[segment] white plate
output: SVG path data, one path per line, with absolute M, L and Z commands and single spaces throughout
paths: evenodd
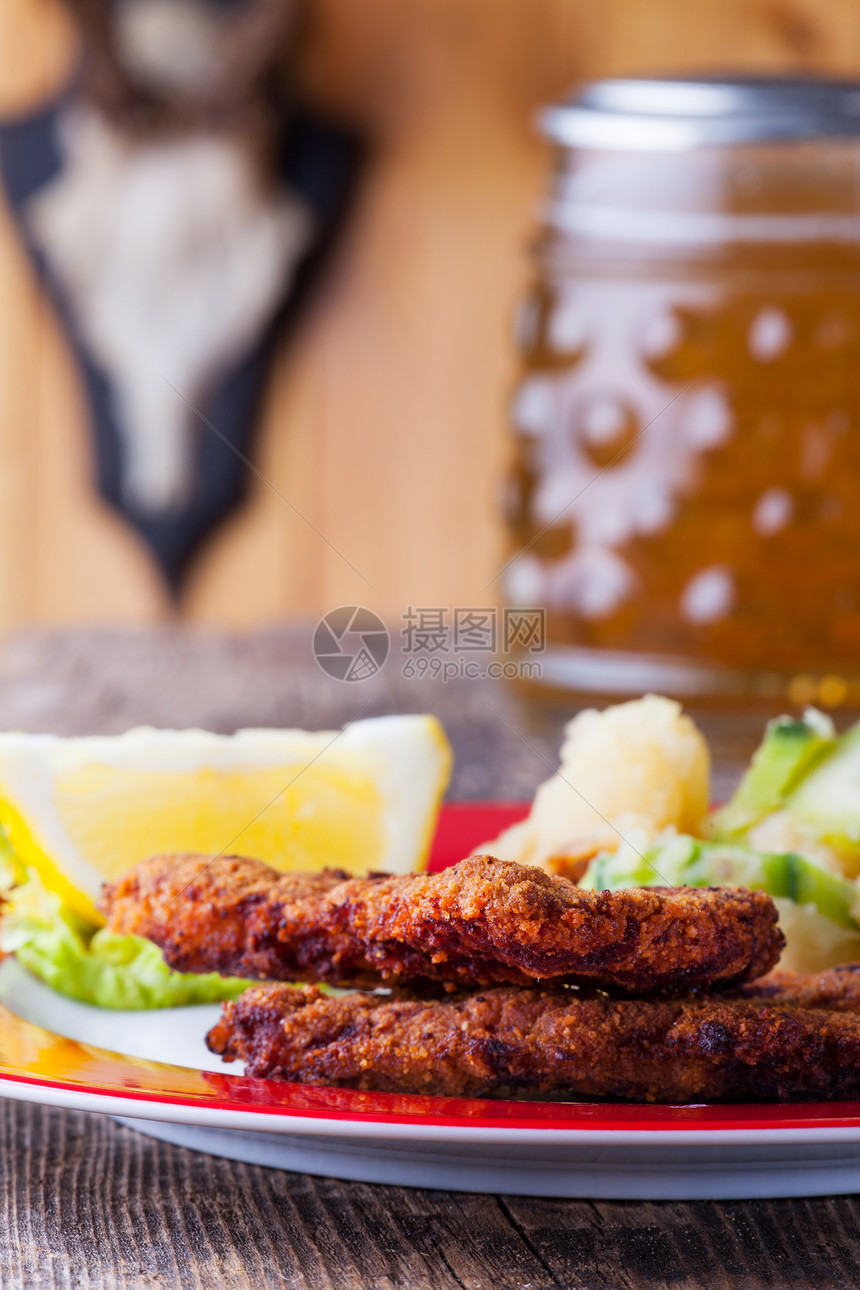
M 576 1103 L 502 1102 L 360 1093 L 245 1079 L 209 1054 L 202 1037 L 219 1012 L 217 1005 L 146 1012 L 111 1012 L 61 998 L 8 958 L 0 970 L 0 1092 L 13 1098 L 110 1114 L 137 1129 L 172 1142 L 241 1161 L 360 1181 L 507 1194 L 632 1199 L 732 1199 L 860 1192 L 860 1104 L 780 1106 L 640 1107 Z

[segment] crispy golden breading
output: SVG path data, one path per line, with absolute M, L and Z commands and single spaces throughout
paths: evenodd
M 228 1060 L 245 1059 L 249 1076 L 365 1089 L 450 1095 L 479 1095 L 508 1090 L 564 1092 L 580 1096 L 669 1103 L 722 1100 L 826 1100 L 860 1097 L 860 1018 L 850 1015 L 742 1000 L 637 1000 L 581 995 L 576 990 L 498 987 L 464 996 L 424 1001 L 392 1000 L 360 993 L 331 998 L 315 988 L 260 984 L 224 1006 L 222 1017 L 206 1037 L 210 1049 Z
M 847 963 L 811 975 L 777 971 L 732 991 L 732 997 L 744 998 L 770 1002 L 776 1005 L 790 1005 L 804 1008 L 860 1013 L 860 963 Z
M 784 943 L 773 903 L 766 894 L 738 889 L 677 888 L 589 891 L 533 867 L 476 855 L 437 874 L 344 879 L 342 873 L 284 874 L 251 859 L 186 855 L 154 857 L 105 890 L 103 904 L 111 930 L 145 936 L 160 946 L 171 967 L 192 972 L 218 971 L 252 978 L 354 985 L 440 982 L 469 987 L 498 982 L 531 983 L 537 980 L 563 980 L 634 992 L 682 992 L 717 984 L 726 986 L 758 977 L 774 966 Z

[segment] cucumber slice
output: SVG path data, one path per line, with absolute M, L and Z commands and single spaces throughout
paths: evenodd
M 808 709 L 802 720 L 780 717 L 769 723 L 763 740 L 731 801 L 713 816 L 714 837 L 731 841 L 743 836 L 746 831 L 766 816 L 781 808 L 792 791 L 837 744 L 832 720 L 815 709 Z
M 792 818 L 815 837 L 839 848 L 855 850 L 860 846 L 860 722 L 847 731 L 837 742 L 832 752 L 796 785 L 785 804 Z
M 856 930 L 859 924 L 850 912 L 857 899 L 857 891 L 853 883 L 815 864 L 796 852 L 782 855 L 764 854 L 760 855 L 762 879 L 758 887 L 773 896 L 787 898 L 798 904 L 813 904 L 819 912 L 841 926 Z
M 592 890 L 613 890 L 641 886 L 707 885 L 693 883 L 688 875 L 695 872 L 702 844 L 699 840 L 687 835 L 676 835 L 658 846 L 637 851 L 631 844 L 623 844 L 616 853 L 605 852 L 597 855 L 590 863 L 579 885 Z
M 680 834 L 641 854 L 624 845 L 618 853 L 598 855 L 591 863 L 580 885 L 595 890 L 643 886 L 681 885 L 694 886 L 743 886 L 753 890 L 762 890 L 775 897 L 789 898 L 799 904 L 812 904 L 824 915 L 841 926 L 855 930 L 860 926 L 851 913 L 858 894 L 854 884 L 796 853 L 776 854 L 758 853 L 742 847 L 702 841 Z

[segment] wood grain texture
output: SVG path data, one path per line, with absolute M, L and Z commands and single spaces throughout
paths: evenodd
M 243 1165 L 157 1142 L 106 1118 L 0 1102 L 0 1254 L 4 1290 L 136 1290 L 179 1285 L 188 1290 L 404 1290 L 748 1290 L 853 1290 L 860 1278 L 860 1201 L 850 1197 L 791 1201 L 714 1203 L 613 1203 L 486 1196 L 347 1183 Z
M 853 0 L 481 0 L 316 0 L 298 73 L 308 95 L 360 123 L 371 145 L 371 159 L 347 235 L 298 336 L 285 347 L 269 384 L 257 460 L 267 482 L 255 480 L 249 505 L 215 539 L 196 567 L 180 612 L 193 621 L 243 627 L 268 622 L 290 611 L 314 612 L 357 599 L 392 614 L 410 603 L 481 603 L 504 549 L 494 499 L 508 451 L 504 409 L 517 367 L 509 332 L 515 302 L 529 274 L 526 252 L 547 155 L 529 125 L 534 106 L 561 93 L 576 77 L 634 71 L 737 67 L 851 72 L 860 67 L 860 4 Z M 16 498 L 0 520 L 0 630 L 27 622 L 154 621 L 173 613 L 138 541 L 90 493 L 86 416 L 79 385 L 57 329 L 39 300 L 11 229 L 0 220 L 0 474 Z M 0 10 L 0 112 L 23 110 L 59 84 L 74 54 L 74 38 L 58 0 L 4 0 Z

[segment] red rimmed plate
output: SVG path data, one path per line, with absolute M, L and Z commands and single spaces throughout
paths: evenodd
M 738 1198 L 860 1191 L 860 1103 L 665 1107 L 586 1103 L 433 1098 L 292 1085 L 232 1075 L 206 1051 L 202 1037 L 219 1010 L 215 1007 L 173 1009 L 150 1013 L 113 1013 L 64 1000 L 7 959 L 0 971 L 0 1090 L 7 1097 L 115 1115 L 161 1138 L 250 1162 L 367 1181 L 524 1194 L 640 1198 Z M 526 813 L 521 805 L 453 805 L 443 810 L 431 864 L 434 869 L 453 862 Z M 156 1058 L 169 1055 L 176 1064 L 166 1065 Z

